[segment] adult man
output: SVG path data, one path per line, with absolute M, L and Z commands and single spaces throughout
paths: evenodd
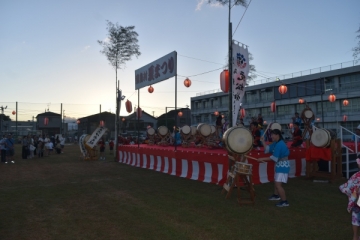
M 11 163 L 15 163 L 14 160 L 14 141 L 11 136 L 11 134 L 8 134 L 7 138 L 5 142 L 5 146 L 7 151 L 6 153 L 7 157 L 6 158 L 6 162 L 4 163 L 9 163 L 7 162 L 11 161 Z
M 258 128 L 258 124 L 256 122 L 252 122 L 250 126 L 253 138 L 254 138 L 253 146 L 254 148 L 258 148 L 258 147 L 262 146 L 260 139 L 261 136 L 260 131 Z
M 299 118 L 299 113 L 296 112 L 294 117 L 292 117 L 293 124 L 297 123 L 295 122 L 299 123 L 299 127 L 301 125 L 302 121 L 300 117 Z
M 292 147 L 296 147 L 301 146 L 301 145 L 303 142 L 302 136 L 302 132 L 299 127 L 299 123 L 297 122 L 296 122 L 292 125 L 294 126 L 294 130 L 292 134 L 293 136 L 293 143 L 291 145 Z
M 64 151 L 65 140 L 66 138 L 61 136 L 60 140 L 61 152 L 62 154 Z
M 6 145 L 5 147 L 6 136 L 4 135 L 2 139 L 0 141 L 1 157 L 1 162 L 6 162 Z
M 258 124 L 262 127 L 264 123 L 264 121 L 261 114 L 259 112 L 257 120 Z

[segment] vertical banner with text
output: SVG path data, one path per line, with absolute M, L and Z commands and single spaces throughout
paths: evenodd
M 232 55 L 233 55 L 232 60 L 232 103 L 233 101 L 232 108 L 232 115 L 233 113 L 232 120 L 233 126 L 229 126 L 231 127 L 236 126 L 237 119 L 244 94 L 250 68 L 249 61 L 249 56 L 248 49 L 238 45 L 233 42 L 232 47 L 233 50 Z

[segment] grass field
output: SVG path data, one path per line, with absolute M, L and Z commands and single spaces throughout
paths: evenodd
M 304 178 L 292 178 L 285 187 L 290 205 L 287 209 L 274 207 L 275 202 L 266 200 L 272 193 L 273 183 L 254 186 L 257 193 L 255 206 L 238 206 L 235 191 L 230 199 L 225 199 L 220 186 L 184 179 L 153 171 L 129 166 L 113 161 L 109 154 L 107 161 L 84 161 L 79 159 L 80 151 L 77 145 L 68 145 L 64 154 L 26 160 L 21 159 L 20 145 L 16 149 L 16 164 L 0 164 L 0 239 L 164 239 L 337 239 L 352 239 L 351 216 L 346 210 L 347 197 L 339 191 L 338 187 L 344 180 L 332 184 L 322 183 L 314 183 Z

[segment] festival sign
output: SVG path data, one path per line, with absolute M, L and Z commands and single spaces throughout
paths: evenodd
M 108 129 L 102 126 L 101 126 L 97 128 L 92 134 L 89 139 L 86 143 L 86 145 L 90 147 L 91 148 L 93 148 L 101 138 L 106 131 Z
M 177 53 L 178 52 L 174 51 L 160 58 L 145 66 L 135 70 L 135 91 L 142 88 L 167 79 L 176 76 L 177 72 Z
M 232 69 L 232 108 L 233 106 L 232 112 L 233 116 L 232 117 L 232 122 L 233 126 L 236 126 L 237 119 L 242 101 L 245 91 L 246 83 L 248 76 L 250 68 L 249 63 L 249 56 L 248 49 L 238 45 L 233 42 L 232 46 L 233 50 Z
M 86 156 L 87 152 L 87 151 L 84 144 L 84 140 L 87 135 L 88 134 L 83 134 L 79 139 L 79 145 L 81 152 L 83 156 Z

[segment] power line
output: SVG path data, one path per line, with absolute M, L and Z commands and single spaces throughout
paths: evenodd
M 177 55 L 180 56 L 192 59 L 205 62 L 212 63 L 220 65 L 224 65 L 225 64 L 213 62 L 201 59 L 196 58 L 183 55 L 179 54 Z
M 221 69 L 225 69 L 222 67 L 217 69 L 216 69 L 201 73 L 189 76 L 183 76 L 178 74 L 178 76 L 185 77 L 192 77 L 201 75 L 216 71 Z
M 252 0 L 250 0 L 250 1 L 245 10 L 236 28 L 233 34 L 234 35 L 236 31 L 244 16 L 251 3 Z

